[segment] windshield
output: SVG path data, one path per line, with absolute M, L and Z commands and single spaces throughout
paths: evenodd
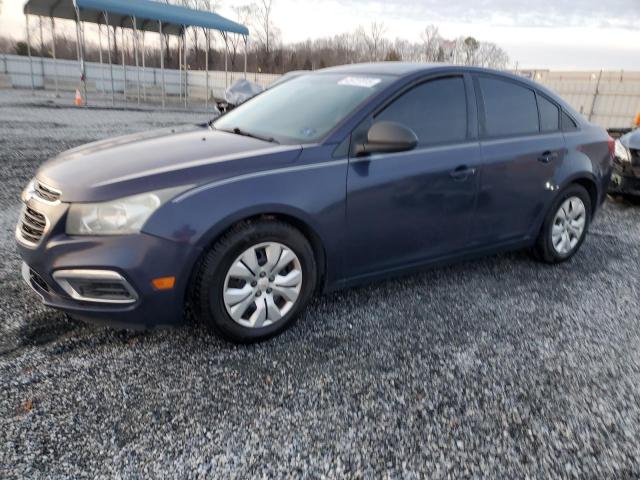
M 213 123 L 213 128 L 273 139 L 283 143 L 313 143 L 321 139 L 360 104 L 390 83 L 395 77 L 378 75 L 334 74 L 309 74 L 292 79 L 264 92 L 221 117 Z

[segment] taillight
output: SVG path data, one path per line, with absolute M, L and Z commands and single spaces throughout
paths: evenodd
M 610 136 L 609 135 L 608 142 L 608 147 L 610 155 L 612 159 L 615 157 L 615 140 Z

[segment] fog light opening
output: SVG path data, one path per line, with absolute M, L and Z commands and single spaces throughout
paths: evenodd
M 135 291 L 122 275 L 114 271 L 102 270 L 61 270 L 54 272 L 53 277 L 67 294 L 76 300 L 88 302 L 109 303 L 134 303 L 138 298 Z

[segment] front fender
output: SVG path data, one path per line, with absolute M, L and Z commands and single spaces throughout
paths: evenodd
M 165 205 L 151 217 L 144 228 L 145 232 L 181 243 L 195 251 L 206 250 L 222 233 L 241 220 L 261 214 L 279 214 L 294 218 L 314 232 L 322 243 L 326 257 L 327 274 L 327 285 L 341 275 L 343 234 L 345 217 L 345 187 L 347 168 L 347 160 L 334 160 L 322 161 L 325 151 L 320 146 L 316 155 L 306 155 L 296 166 L 246 174 L 201 186 L 183 194 Z

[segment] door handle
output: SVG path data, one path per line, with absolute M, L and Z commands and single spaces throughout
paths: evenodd
M 542 163 L 549 163 L 553 160 L 557 159 L 559 157 L 558 156 L 557 152 L 545 151 L 543 154 L 538 157 L 538 161 Z
M 475 175 L 476 169 L 472 167 L 468 167 L 464 165 L 458 167 L 454 170 L 450 172 L 450 177 L 456 180 L 463 180 L 470 176 Z

